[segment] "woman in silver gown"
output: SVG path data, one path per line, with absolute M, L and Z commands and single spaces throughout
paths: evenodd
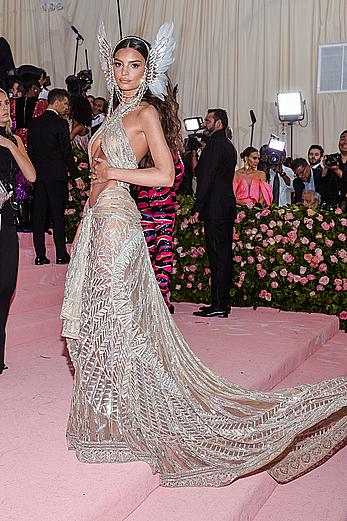
M 129 184 L 155 186 L 173 183 L 173 166 L 167 138 L 160 125 L 167 82 L 164 72 L 172 61 L 173 42 L 171 25 L 163 24 L 152 48 L 139 37 L 129 37 L 122 40 L 112 50 L 103 31 L 99 36 L 102 60 L 112 100 L 115 91 L 119 103 L 92 140 L 89 149 L 94 167 L 92 192 L 75 243 L 67 277 L 62 316 L 64 321 L 63 332 L 75 370 L 73 395 L 67 431 L 68 445 L 82 462 L 120 462 L 144 460 L 159 474 L 163 486 L 222 486 L 253 472 L 267 470 L 278 482 L 286 482 L 314 468 L 344 444 L 347 432 L 347 378 L 342 378 L 275 392 L 262 392 L 244 389 L 220 377 L 202 363 L 186 343 L 166 307 L 152 269 L 136 206 L 129 192 Z M 149 150 L 154 167 L 139 170 L 138 163 Z

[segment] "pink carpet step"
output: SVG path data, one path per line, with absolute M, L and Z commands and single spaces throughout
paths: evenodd
M 251 521 L 347 521 L 347 498 L 345 487 L 347 480 L 347 447 L 332 458 L 329 462 L 303 477 L 286 485 L 279 486 L 266 472 L 240 480 L 229 486 L 221 489 L 196 488 L 190 489 L 173 489 L 157 488 L 137 510 L 127 517 L 126 521 Z M 303 383 L 315 383 L 321 380 L 345 375 L 347 370 L 347 335 L 339 332 L 332 340 L 322 346 L 295 371 L 282 381 L 278 388 L 290 387 Z M 260 355 L 258 361 L 260 371 L 262 363 Z M 333 498 L 333 502 L 328 500 Z
M 40 266 L 28 265 L 20 265 L 18 273 L 17 286 L 18 290 L 27 289 L 35 289 L 41 286 L 59 285 L 63 285 L 65 281 L 67 269 L 67 265 L 62 265 L 51 264 Z
M 65 344 L 54 335 L 17 345 L 9 345 L 6 359 L 9 368 L 1 382 L 2 397 L 1 417 L 7 420 L 0 423 L 1 438 L 6 445 L 0 456 L 1 521 L 120 521 L 139 505 L 158 484 L 158 476 L 153 476 L 148 465 L 141 462 L 118 464 L 89 465 L 79 463 L 74 453 L 67 450 L 65 434 L 72 388 L 71 366 L 66 355 Z
M 35 289 L 17 289 L 10 308 L 10 314 L 12 315 L 21 313 L 26 311 L 35 310 L 39 313 L 43 309 L 53 306 L 61 307 L 61 305 L 63 294 L 63 288 L 61 284 L 59 285 L 48 285 L 44 287 L 39 286 Z
M 59 340 L 62 326 L 59 316 L 61 306 L 56 306 L 46 307 L 39 310 L 32 310 L 16 314 L 12 314 L 11 309 L 7 325 L 7 340 L 6 342 L 7 348 L 8 353 L 12 347 L 20 344 L 32 342 L 34 346 L 39 339 L 53 336 L 57 340 Z

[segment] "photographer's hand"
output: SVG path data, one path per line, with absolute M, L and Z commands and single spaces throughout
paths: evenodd
M 338 164 L 333 165 L 331 166 L 327 166 L 325 161 L 327 156 L 324 156 L 323 161 L 323 166 L 322 177 L 324 177 L 327 175 L 328 171 L 329 169 L 341 178 L 342 178 L 343 173 Z

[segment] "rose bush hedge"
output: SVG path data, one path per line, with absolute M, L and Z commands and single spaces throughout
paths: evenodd
M 233 306 L 268 306 L 282 310 L 314 312 L 339 315 L 341 327 L 347 330 L 347 239 L 347 218 L 339 208 L 334 212 L 295 206 L 285 208 L 272 207 L 264 209 L 257 207 L 240 211 L 235 223 L 233 248 L 234 266 L 232 300 Z M 172 301 L 209 302 L 210 292 L 210 274 L 205 246 L 202 224 L 189 225 L 188 218 L 194 201 L 191 196 L 179 197 L 179 206 L 176 224 L 176 249 L 172 287 Z

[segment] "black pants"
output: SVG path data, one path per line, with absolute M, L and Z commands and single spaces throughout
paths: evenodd
M 36 181 L 34 188 L 33 215 L 33 238 L 35 250 L 38 257 L 42 257 L 46 255 L 45 240 L 45 234 L 47 215 L 49 212 L 51 214 L 53 230 L 53 235 L 56 251 L 56 257 L 63 257 L 67 255 L 65 236 L 65 226 L 64 215 L 68 193 L 67 183 L 64 181 Z
M 2 224 L 0 232 L 0 368 L 2 368 L 4 364 L 5 341 L 6 337 L 5 331 L 11 299 L 15 290 L 18 268 L 18 258 L 19 254 L 18 239 L 15 224 L 11 225 Z
M 211 305 L 215 308 L 221 310 L 227 309 L 230 304 L 230 293 L 232 285 L 232 270 L 233 266 L 232 253 L 233 229 L 233 220 L 208 220 L 204 222 L 206 246 L 211 272 Z

